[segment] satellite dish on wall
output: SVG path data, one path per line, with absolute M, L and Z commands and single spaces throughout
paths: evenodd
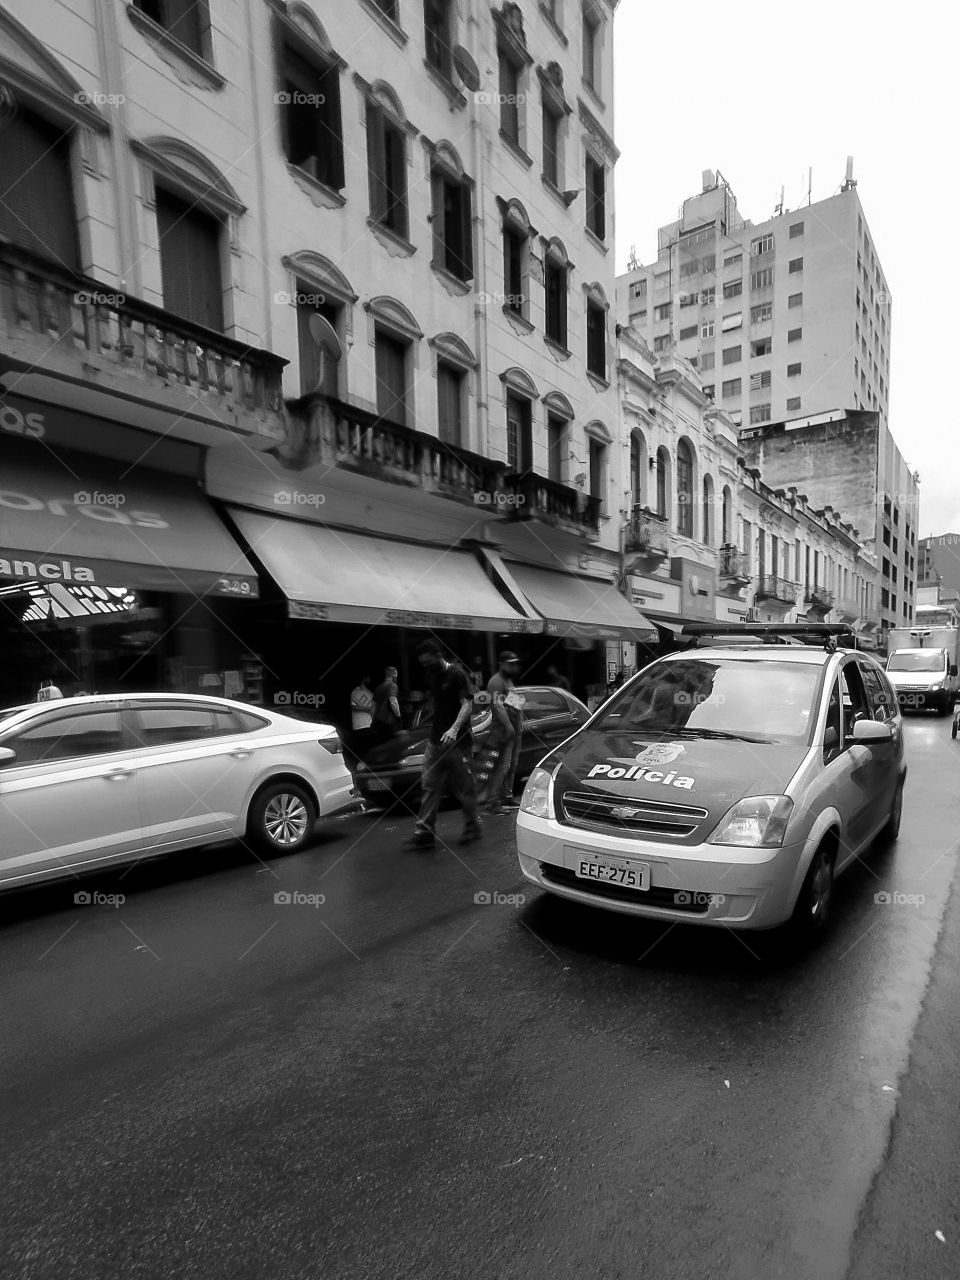
M 312 337 L 324 356 L 328 356 L 338 362 L 342 354 L 342 347 L 338 336 L 332 325 L 320 314 L 314 312 L 309 319 L 309 329 Z
M 458 45 L 453 50 L 452 57 L 454 66 L 460 79 L 466 88 L 472 92 L 476 92 L 480 85 L 480 76 L 478 67 L 468 51 L 462 46 Z

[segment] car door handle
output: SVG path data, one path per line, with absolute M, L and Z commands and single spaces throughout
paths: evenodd
M 129 769 L 116 768 L 111 770 L 105 775 L 108 780 L 113 781 L 123 780 L 131 776 L 133 771 Z
M 229 752 L 230 756 L 236 759 L 247 759 L 253 752 L 249 749 L 243 748 L 238 748 Z

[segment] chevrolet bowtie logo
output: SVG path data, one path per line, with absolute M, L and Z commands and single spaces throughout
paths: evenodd
M 617 819 L 626 820 L 636 816 L 642 812 L 642 809 L 631 806 L 617 806 L 610 810 L 611 816 Z

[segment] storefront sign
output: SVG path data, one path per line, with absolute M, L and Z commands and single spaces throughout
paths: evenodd
M 713 568 L 677 556 L 672 563 L 672 576 L 681 583 L 681 604 L 679 612 L 685 616 L 715 620 L 715 577 Z

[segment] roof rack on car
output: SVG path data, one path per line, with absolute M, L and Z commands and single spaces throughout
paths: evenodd
M 841 636 L 847 637 L 853 646 L 856 641 L 849 627 L 841 624 L 809 623 L 780 624 L 774 623 L 685 623 L 681 630 L 682 637 L 700 641 L 716 637 L 755 636 L 770 644 L 783 644 L 796 643 L 822 646 L 828 653 L 836 650 Z

